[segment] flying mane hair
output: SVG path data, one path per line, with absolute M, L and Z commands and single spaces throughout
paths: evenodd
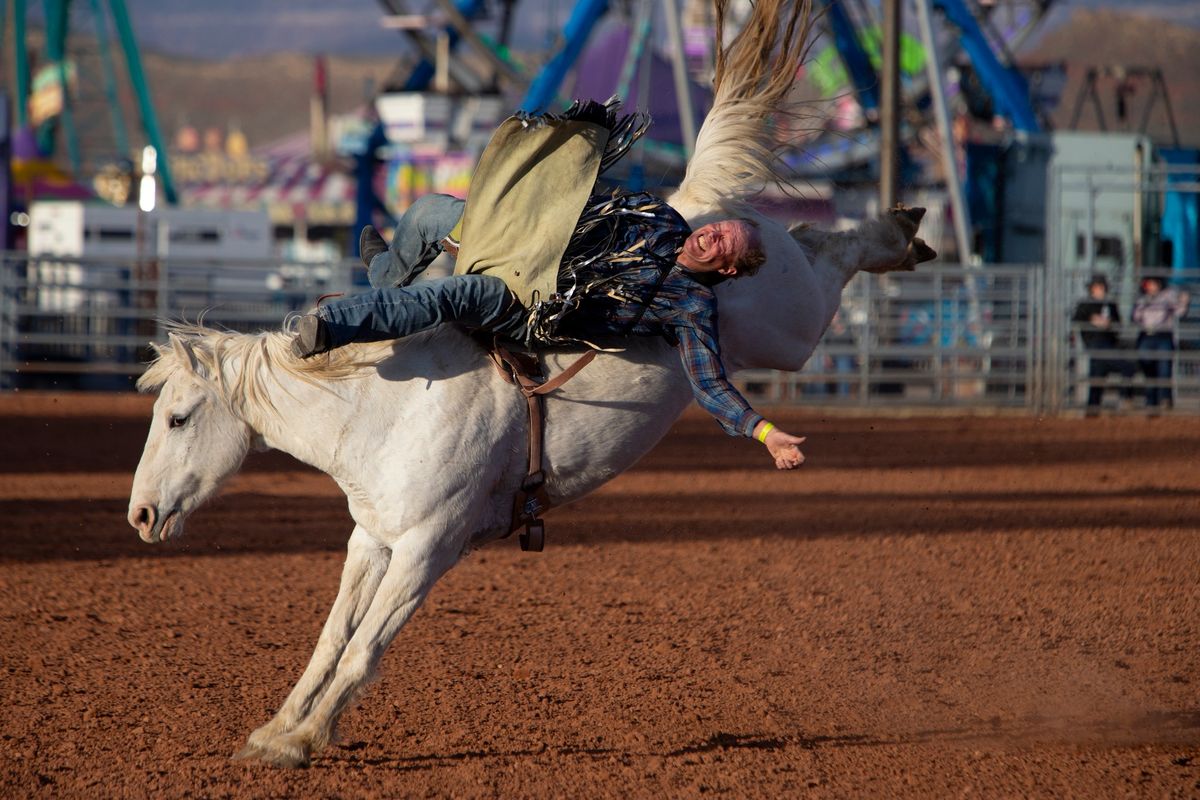
M 795 78 L 811 47 L 813 16 L 812 0 L 757 0 L 745 25 L 729 45 L 716 52 L 714 82 L 714 103 L 697 137 L 695 151 L 679 189 L 669 202 L 678 208 L 719 208 L 735 215 L 745 208 L 745 199 L 773 183 L 792 185 L 779 171 L 780 154 L 790 143 L 777 141 L 776 126 L 780 119 L 803 119 L 802 104 L 789 99 Z M 729 0 L 715 0 L 715 42 L 723 42 Z
M 320 386 L 322 381 L 349 379 L 369 375 L 368 367 L 375 366 L 392 353 L 391 342 L 354 345 L 306 360 L 299 359 L 290 352 L 291 331 L 283 330 L 248 334 L 211 328 L 199 323 L 169 321 L 161 323 L 168 334 L 168 342 L 152 344 L 154 358 L 137 381 L 137 389 L 142 392 L 157 392 L 179 369 L 197 372 L 215 383 L 223 396 L 233 402 L 236 397 L 261 406 L 270 406 L 264 382 L 268 376 L 289 375 Z M 227 383 L 223 365 L 228 359 L 240 363 L 231 384 Z

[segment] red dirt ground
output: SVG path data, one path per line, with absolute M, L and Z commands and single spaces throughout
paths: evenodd
M 728 439 L 703 415 L 690 413 L 640 466 L 587 500 L 551 514 L 547 552 L 522 554 L 512 539 L 477 551 L 446 577 L 385 657 L 379 679 L 344 720 L 341 739 L 304 770 L 288 771 L 229 760 L 251 729 L 266 721 L 299 676 L 333 597 L 350 520 L 332 482 L 277 453 L 254 457 L 224 495 L 191 518 L 182 542 L 144 545 L 124 521 L 127 493 L 148 424 L 147 397 L 0 395 L 0 667 L 0 796 L 14 797 L 692 797 L 1153 796 L 1200 797 L 1200 419 L 871 418 L 780 410 L 773 418 L 808 436 L 809 463 L 797 473 L 775 473 L 757 445 Z

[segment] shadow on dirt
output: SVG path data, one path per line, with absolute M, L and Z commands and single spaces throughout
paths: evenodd
M 811 462 L 825 469 L 878 469 L 988 467 L 1029 464 L 1116 463 L 1140 456 L 1131 452 L 1130 439 L 1135 436 L 1140 452 L 1150 445 L 1159 458 L 1191 458 L 1200 448 L 1200 427 L 1161 420 L 1156 423 L 1141 419 L 1072 420 L 1045 426 L 1033 418 L 997 418 L 984 425 L 977 419 L 956 417 L 891 419 L 825 418 L 790 409 L 775 416 L 786 428 L 809 437 L 804 449 Z M 147 433 L 149 418 L 0 417 L 0 473 L 30 473 L 64 471 L 135 471 Z M 689 414 L 676 424 L 665 441 L 640 462 L 637 469 L 649 471 L 692 471 L 759 470 L 767 464 L 759 446 L 728 437 L 710 418 Z M 243 469 L 253 472 L 305 468 L 286 454 L 274 452 L 252 456 Z M 1072 433 L 1068 447 L 1059 437 L 1064 430 Z M 953 449 L 930 445 L 952 441 Z M 1004 426 L 1000 436 L 991 426 Z
M 553 511 L 547 517 L 548 546 L 659 541 L 709 541 L 738 537 L 808 539 L 846 536 L 990 533 L 1039 529 L 1200 530 L 1200 492 L 1147 487 L 1106 493 L 1073 491 L 972 491 L 913 493 L 821 493 L 755 494 L 752 499 L 736 491 L 683 496 L 651 493 L 620 498 L 592 497 Z M 343 551 L 353 526 L 344 500 L 334 497 L 287 497 L 251 494 L 233 494 L 216 497 L 189 518 L 181 539 L 153 545 L 142 542 L 125 520 L 125 500 L 1 500 L 0 561 L 86 560 L 128 557 L 159 558 L 272 553 Z M 488 547 L 515 547 L 515 538 Z
M 777 417 L 790 432 L 809 437 L 802 449 L 812 465 L 834 470 L 988 467 L 1063 464 L 1112 464 L 1143 458 L 1148 446 L 1162 459 L 1191 459 L 1200 448 L 1200 430 L 1193 426 L 1158 425 L 1146 419 L 1063 420 L 1047 426 L 1032 418 L 998 418 L 987 420 L 960 417 L 889 419 L 819 418 L 791 413 Z M 642 471 L 688 471 L 759 470 L 765 465 L 762 450 L 726 436 L 710 419 L 689 415 L 674 425 L 667 439 L 671 447 L 658 446 L 636 466 Z
M 69 417 L 34 417 L 0 416 L 0 473 L 44 473 L 66 471 L 96 472 L 101 471 L 125 472 L 132 475 L 139 461 L 149 428 L 149 419 L 132 419 L 127 417 L 97 418 Z M 306 469 L 287 454 L 276 452 L 251 455 L 242 469 L 249 471 L 264 471 Z
M 423 771 L 466 761 L 516 760 L 541 757 L 548 753 L 558 756 L 681 758 L 715 752 L 743 750 L 783 751 L 792 748 L 815 750 L 834 748 L 880 748 L 930 744 L 967 747 L 1017 747 L 1037 743 L 1116 745 L 1187 744 L 1195 742 L 1200 733 L 1200 710 L 1154 711 L 1127 718 L 1102 719 L 1050 718 L 1034 715 L 1006 722 L 997 718 L 981 721 L 979 725 L 919 731 L 882 736 L 863 734 L 820 735 L 794 734 L 773 735 L 719 732 L 701 741 L 663 752 L 617 747 L 580 747 L 543 745 L 533 748 L 498 750 L 472 750 L 440 754 L 432 753 L 413 756 L 358 758 L 352 754 L 367 748 L 362 742 L 344 744 L 325 754 L 313 765 L 357 764 L 388 767 L 406 771 Z M 1181 766 L 1189 766 L 1191 758 L 1183 757 L 1173 762 Z
M 1052 465 L 1068 471 L 1073 463 L 1101 464 L 1146 478 L 1144 485 L 1125 479 L 1122 488 L 1054 489 L 1053 483 L 1025 489 L 1007 488 L 1002 477 L 967 489 L 914 491 L 810 490 L 798 479 L 792 492 L 749 491 L 756 474 L 774 474 L 759 445 L 729 438 L 707 417 L 689 413 L 631 473 L 619 495 L 594 495 L 548 514 L 548 547 L 621 541 L 699 541 L 751 536 L 796 539 L 848 536 L 987 533 L 1034 530 L 1088 529 L 1184 531 L 1200 529 L 1200 491 L 1165 487 L 1155 463 L 1185 463 L 1200 450 L 1200 425 L 1187 419 L 1150 421 L 1136 419 L 1064 420 L 940 417 L 896 419 L 828 418 L 792 409 L 779 412 L 780 424 L 811 435 L 806 454 L 822 470 L 905 469 Z M 190 517 L 184 537 L 158 546 L 142 543 L 125 521 L 126 501 L 115 499 L 0 500 L 0 560 L 17 562 L 138 557 L 151 558 L 343 550 L 353 526 L 343 498 L 243 494 L 219 496 Z M 146 419 L 83 417 L 0 417 L 0 473 L 34 475 L 75 470 L 133 474 L 146 433 Z M 250 454 L 242 470 L 257 474 L 308 469 L 282 453 Z M 664 472 L 694 476 L 705 486 L 677 493 L 655 490 L 655 477 Z M 490 547 L 515 547 L 515 538 Z
M 927 744 L 988 746 L 1016 746 L 1038 742 L 1054 742 L 1075 744 L 1138 745 L 1177 743 L 1194 743 L 1200 735 L 1200 711 L 1194 710 L 1154 711 L 1114 718 L 1050 717 L 1034 714 L 1007 721 L 998 717 L 983 721 L 979 725 L 915 731 L 911 733 L 880 737 L 858 735 L 823 737 L 802 737 L 798 742 L 811 748 L 832 747 L 885 746 Z

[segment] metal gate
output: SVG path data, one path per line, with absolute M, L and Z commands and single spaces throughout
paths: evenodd
M 839 312 L 803 371 L 792 373 L 753 369 L 735 375 L 735 381 L 754 401 L 870 408 L 898 407 L 1016 409 L 1038 414 L 1081 411 L 1091 386 L 1111 388 L 1104 400 L 1106 408 L 1129 395 L 1134 401 L 1125 410 L 1140 411 L 1139 399 L 1152 387 L 1168 391 L 1175 412 L 1200 413 L 1200 326 L 1190 317 L 1172 330 L 1180 347 L 1170 354 L 1170 377 L 1149 377 L 1142 368 L 1146 355 L 1135 349 L 1138 332 L 1129 322 L 1130 301 L 1118 299 L 1127 349 L 1108 356 L 1129 362 L 1129 376 L 1089 378 L 1089 354 L 1081 346 L 1079 325 L 1071 321 L 1074 304 L 1083 293 L 1090 268 L 1086 264 L 1051 270 L 1042 265 L 943 266 L 881 276 L 858 275 L 846 288 Z M 352 281 L 362 268 L 352 262 L 321 263 L 259 262 L 235 265 L 176 260 L 134 265 L 74 259 L 32 259 L 12 252 L 0 262 L 0 388 L 127 389 L 149 356 L 148 343 L 163 339 L 160 320 L 184 316 L 237 330 L 276 329 L 289 312 L 306 310 L 322 294 L 357 290 Z M 1162 274 L 1181 286 L 1200 282 L 1200 273 L 1143 269 L 1140 274 Z
M 130 387 L 150 356 L 149 343 L 164 339 L 163 320 L 187 319 L 236 330 L 276 329 L 288 313 L 308 309 L 321 294 L 350 291 L 355 262 L 307 263 L 269 260 L 219 264 L 195 259 L 159 259 L 138 263 L 94 259 L 34 257 L 15 252 L 4 254 L 0 263 L 0 388 L 115 389 Z
M 1044 325 L 1036 300 L 1043 293 L 1043 269 L 1029 266 L 990 266 L 985 269 L 943 266 L 911 273 L 894 273 L 879 277 L 860 274 L 845 288 L 842 305 L 804 370 L 794 374 L 763 370 L 740 373 L 737 378 L 747 392 L 770 401 L 868 406 L 1031 407 L 1041 388 L 1039 366 L 1044 359 L 1041 331 Z

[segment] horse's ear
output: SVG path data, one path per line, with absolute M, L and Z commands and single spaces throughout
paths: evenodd
M 168 337 L 173 351 L 177 359 L 192 373 L 197 373 L 199 365 L 191 346 L 181 337 L 174 333 L 170 333 Z

